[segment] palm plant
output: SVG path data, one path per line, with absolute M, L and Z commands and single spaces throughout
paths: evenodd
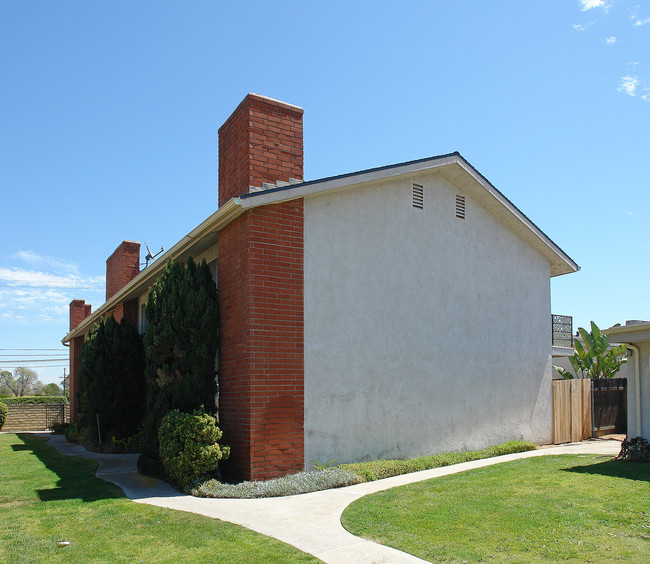
M 582 339 L 582 344 L 579 340 L 574 343 L 575 354 L 569 358 L 577 378 L 612 378 L 627 361 L 625 357 L 627 350 L 626 345 L 610 346 L 609 337 L 601 332 L 596 324 L 592 320 L 591 325 L 591 332 L 587 332 L 582 326 L 578 330 Z M 561 367 L 553 366 L 564 379 L 573 379 L 574 375 L 569 371 Z

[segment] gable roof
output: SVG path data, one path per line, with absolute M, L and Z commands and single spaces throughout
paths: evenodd
M 380 167 L 346 174 L 254 191 L 228 201 L 126 285 L 65 336 L 62 342 L 67 343 L 77 336 L 85 334 L 100 316 L 108 312 L 120 303 L 136 298 L 150 286 L 162 272 L 168 259 L 185 260 L 190 256 L 196 256 L 217 242 L 218 232 L 248 209 L 347 189 L 384 179 L 430 171 L 439 172 L 482 204 L 503 223 L 511 228 L 549 260 L 551 277 L 578 271 L 580 267 L 539 228 L 465 159 L 457 152 Z
M 244 210 L 303 197 L 311 197 L 319 194 L 348 189 L 366 183 L 404 175 L 436 170 L 465 191 L 483 205 L 501 221 L 520 235 L 543 254 L 550 261 L 552 277 L 579 271 L 579 266 L 537 226 L 465 159 L 458 152 L 365 170 L 326 178 L 287 185 L 249 193 L 236 198 Z

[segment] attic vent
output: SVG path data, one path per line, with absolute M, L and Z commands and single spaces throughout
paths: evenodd
M 423 186 L 417 184 L 413 184 L 412 191 L 413 189 L 412 203 L 413 207 L 419 209 L 423 209 L 424 205 L 423 196 Z
M 465 219 L 466 205 L 465 196 L 460 195 L 456 195 L 456 217 L 460 219 Z

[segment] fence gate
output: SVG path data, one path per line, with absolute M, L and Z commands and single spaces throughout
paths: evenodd
M 595 436 L 601 436 L 613 433 L 625 434 L 627 431 L 627 380 L 624 378 L 612 378 L 610 379 L 597 379 L 593 380 L 593 423 Z
M 552 384 L 553 418 L 553 444 L 558 444 L 581 441 L 592 437 L 592 414 L 591 379 L 574 379 L 572 380 L 554 380 Z

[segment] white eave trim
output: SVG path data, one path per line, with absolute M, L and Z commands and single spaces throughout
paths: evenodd
M 169 258 L 173 258 L 191 249 L 192 245 L 211 233 L 217 232 L 241 214 L 243 210 L 238 200 L 233 198 L 227 202 L 209 217 L 156 260 L 153 264 L 143 270 L 134 278 L 62 339 L 62 343 L 66 343 L 78 336 L 85 335 L 95 323 L 106 313 L 122 302 L 124 298 L 140 287 L 144 289 L 149 287 L 162 272 Z
M 241 208 L 248 209 L 339 190 L 350 189 L 357 185 L 403 175 L 443 168 L 457 165 L 489 194 L 530 232 L 545 248 L 550 255 L 555 258 L 551 265 L 551 277 L 578 271 L 580 267 L 527 217 L 482 175 L 457 152 L 448 155 L 392 166 L 320 180 L 248 194 L 240 198 Z

